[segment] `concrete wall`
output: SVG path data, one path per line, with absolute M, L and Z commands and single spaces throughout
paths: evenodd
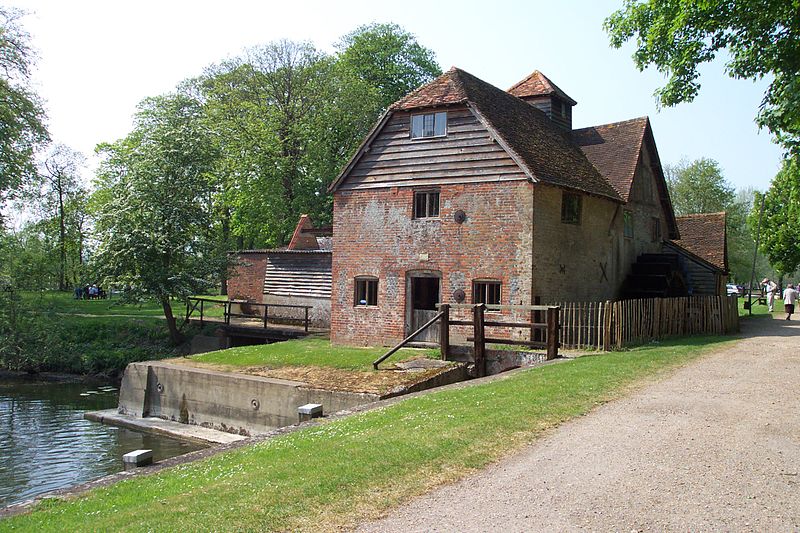
M 408 329 L 406 307 L 407 276 L 414 271 L 440 272 L 442 280 L 441 300 L 452 303 L 454 292 L 460 289 L 466 293 L 466 302 L 472 302 L 472 281 L 476 279 L 493 279 L 502 281 L 501 304 L 530 304 L 531 297 L 533 185 L 526 181 L 509 181 L 441 186 L 440 192 L 440 217 L 433 219 L 413 219 L 413 187 L 397 187 L 360 191 L 337 191 L 334 201 L 333 281 L 331 311 L 331 341 L 336 344 L 367 345 L 390 345 L 404 338 Z M 378 278 L 378 305 L 373 307 L 354 307 L 354 280 L 356 276 L 374 276 Z M 453 219 L 457 209 L 465 211 L 466 219 L 461 225 Z
M 254 434 L 298 422 L 297 407 L 309 403 L 321 403 L 326 414 L 368 403 L 379 399 L 378 395 L 312 389 L 299 382 L 220 372 L 157 362 L 130 363 L 125 372 L 120 390 L 119 413 L 138 417 L 151 416 L 242 434 Z

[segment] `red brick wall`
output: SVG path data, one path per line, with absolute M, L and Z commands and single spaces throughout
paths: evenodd
M 228 282 L 228 291 L 229 299 L 244 299 L 255 302 L 262 303 L 263 295 L 263 290 L 266 268 L 267 254 L 264 252 L 241 252 L 235 255 L 238 260 L 239 264 L 233 268 L 233 272 Z
M 413 188 L 408 187 L 336 192 L 334 200 L 333 280 L 331 314 L 331 339 L 336 344 L 369 345 L 389 345 L 403 339 L 406 333 L 406 281 L 408 272 L 416 270 L 440 271 L 442 276 L 441 300 L 452 303 L 454 290 L 465 290 L 467 303 L 472 301 L 472 280 L 482 278 L 499 279 L 502 283 L 501 304 L 531 304 L 533 185 L 526 181 L 510 181 L 442 186 L 440 190 L 440 217 L 436 219 L 412 219 Z M 379 279 L 377 307 L 354 307 L 354 278 L 361 275 L 375 276 Z M 466 212 L 466 221 L 461 224 L 455 223 L 453 214 L 458 210 Z

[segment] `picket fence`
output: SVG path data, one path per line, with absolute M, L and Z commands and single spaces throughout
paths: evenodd
M 729 334 L 739 331 L 738 301 L 735 296 L 691 296 L 679 298 L 660 298 L 595 302 L 565 302 L 554 304 L 560 306 L 560 323 L 559 344 L 565 348 L 611 350 L 674 336 L 708 334 Z

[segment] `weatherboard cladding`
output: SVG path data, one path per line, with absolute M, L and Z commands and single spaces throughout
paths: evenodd
M 297 251 L 281 252 L 275 251 L 268 254 L 263 292 L 268 295 L 325 298 L 331 298 L 331 253 L 319 251 Z
M 524 175 L 530 179 L 620 201 L 619 195 L 588 160 L 569 134 L 558 127 L 539 109 L 459 69 L 453 68 L 432 82 L 414 91 L 393 105 L 342 174 L 331 186 L 332 191 L 349 188 L 421 184 L 417 179 L 433 175 L 444 183 L 463 181 L 497 181 L 500 175 L 517 179 Z M 425 151 L 443 148 L 452 142 L 450 148 L 457 149 L 448 154 L 437 153 L 436 156 L 451 156 L 454 167 L 446 170 L 440 167 L 425 168 L 425 159 L 419 159 L 422 168 L 415 174 L 410 168 L 399 179 L 383 181 L 386 174 L 371 177 L 375 160 L 367 159 L 375 150 L 382 156 L 390 146 L 391 150 L 420 152 L 416 156 L 422 158 L 432 155 Z M 410 141 L 407 129 L 410 112 L 422 112 L 444 106 L 453 106 L 448 109 L 448 137 Z M 496 152 L 482 159 L 473 159 L 460 166 L 464 154 L 474 151 Z M 518 166 L 516 172 L 509 166 L 506 158 L 490 147 L 494 140 Z M 465 108 L 474 115 L 482 129 L 464 113 Z M 348 184 L 352 178 L 356 183 Z M 362 168 L 362 161 L 368 165 Z
M 363 189 L 411 185 L 416 186 L 513 180 L 526 180 L 527 176 L 507 153 L 498 145 L 473 113 L 464 106 L 448 109 L 448 132 L 445 138 L 410 140 L 410 112 L 395 112 L 371 144 L 369 151 L 364 154 L 341 185 L 339 190 Z

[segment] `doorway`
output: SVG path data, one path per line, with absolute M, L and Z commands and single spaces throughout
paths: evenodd
M 408 329 L 407 334 L 411 334 L 433 318 L 438 312 L 436 304 L 440 302 L 441 273 L 428 271 L 408 273 L 408 280 L 409 297 L 408 302 Z M 440 325 L 436 323 L 412 339 L 413 342 L 424 342 L 437 343 L 439 339 Z

